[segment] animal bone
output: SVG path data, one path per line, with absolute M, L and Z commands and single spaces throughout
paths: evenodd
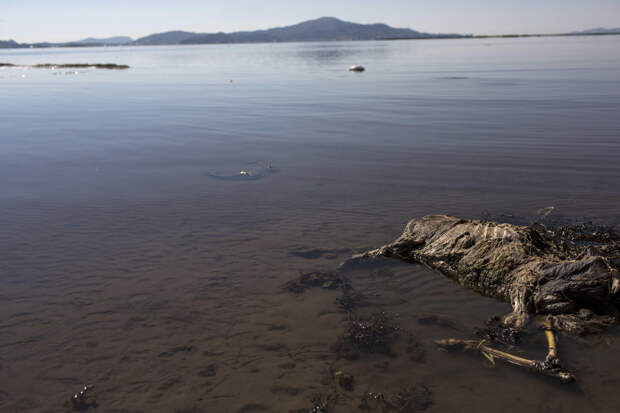
M 563 368 L 558 357 L 557 349 L 554 335 L 551 329 L 549 321 L 545 320 L 542 324 L 545 329 L 545 333 L 548 344 L 548 353 L 544 361 L 528 359 L 495 349 L 487 345 L 486 341 L 450 339 L 438 340 L 434 342 L 442 349 L 446 350 L 479 351 L 493 366 L 495 363 L 495 359 L 503 360 L 511 364 L 527 368 L 534 371 L 556 378 L 564 382 L 571 382 L 575 380 L 574 376 Z

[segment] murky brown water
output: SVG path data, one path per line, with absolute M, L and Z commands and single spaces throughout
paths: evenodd
M 129 63 L 134 69 L 126 73 L 86 72 L 74 77 L 41 72 L 0 70 L 0 83 L 7 102 L 0 113 L 0 381 L 0 410 L 10 412 L 61 412 L 70 396 L 84 384 L 93 383 L 99 412 L 288 412 L 311 407 L 313 397 L 338 394 L 332 412 L 357 412 L 365 392 L 393 393 L 421 382 L 433 393 L 429 412 L 616 412 L 620 357 L 617 329 L 604 338 L 585 340 L 561 337 L 560 354 L 579 380 L 572 386 L 561 385 L 507 365 L 486 366 L 482 357 L 437 353 L 432 340 L 448 337 L 467 338 L 492 315 L 509 312 L 509 306 L 470 292 L 422 266 L 388 263 L 382 268 L 356 268 L 347 274 L 354 288 L 365 296 L 359 315 L 385 311 L 420 343 L 423 357 L 413 361 L 405 349 L 407 332 L 394 348 L 396 355 L 366 354 L 353 361 L 338 359 L 332 347 L 347 328 L 347 315 L 335 304 L 340 292 L 316 288 L 298 296 L 281 291 L 282 284 L 304 271 L 333 270 L 352 253 L 395 239 L 410 218 L 434 212 L 476 218 L 487 212 L 532 217 L 537 209 L 552 205 L 569 217 L 619 225 L 620 176 L 619 59 L 612 54 L 620 38 L 308 44 L 53 51 L 1 55 L 0 61 L 101 60 Z M 273 169 L 255 180 L 212 179 L 259 167 L 255 162 L 272 162 Z M 354 392 L 339 389 L 332 376 L 337 370 L 355 376 Z M 534 334 L 527 344 L 527 354 L 544 355 L 544 336 Z M 351 62 L 363 62 L 370 69 L 360 77 L 342 70 Z M 328 251 L 308 259 L 291 253 L 316 249 Z M 442 323 L 423 322 L 429 315 L 440 316 Z

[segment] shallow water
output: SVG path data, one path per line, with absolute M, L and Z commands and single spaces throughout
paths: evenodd
M 423 344 L 425 360 L 412 362 L 403 351 L 394 358 L 371 353 L 356 361 L 337 360 L 331 347 L 345 330 L 347 317 L 334 302 L 339 293 L 317 289 L 299 296 L 282 293 L 279 287 L 302 271 L 331 270 L 352 253 L 395 239 L 408 219 L 433 212 L 468 217 L 507 214 L 529 217 L 548 205 L 569 217 L 620 225 L 620 73 L 619 36 L 593 37 L 281 44 L 0 51 L 0 61 L 20 64 L 84 62 L 130 64 L 130 71 L 0 69 L 0 228 L 0 411 L 64 411 L 63 403 L 85 383 L 94 383 L 99 412 L 281 412 L 310 407 L 312 396 L 335 393 L 329 371 L 344 371 L 356 376 L 355 392 L 340 391 L 334 412 L 355 412 L 365 391 L 391 393 L 420 382 L 433 392 L 432 412 L 487 411 L 612 412 L 618 404 L 620 353 L 617 330 L 607 338 L 587 341 L 562 338 L 559 351 L 579 380 L 575 386 L 562 386 L 503 364 L 489 369 L 480 358 L 435 352 L 432 340 L 447 337 L 467 337 L 491 315 L 509 312 L 509 306 L 467 291 L 424 267 L 394 263 L 382 268 L 360 268 L 349 274 L 353 286 L 369 298 L 361 313 L 388 311 Z M 450 320 L 450 326 L 420 323 L 421 315 L 438 314 Z M 529 351 L 543 353 L 543 336 L 533 339 Z M 348 73 L 347 66 L 365 64 L 365 73 Z M 332 253 L 293 254 L 318 249 Z M 240 170 L 253 175 L 237 180 Z

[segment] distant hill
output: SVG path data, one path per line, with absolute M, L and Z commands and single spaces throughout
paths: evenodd
M 407 39 L 468 38 L 550 36 L 567 36 L 613 34 L 620 34 L 620 27 L 612 29 L 598 28 L 564 34 L 479 36 L 455 34 L 439 34 L 420 32 L 407 28 L 395 28 L 382 23 L 370 24 L 362 24 L 343 21 L 333 17 L 323 17 L 293 25 L 262 30 L 250 31 L 241 31 L 229 33 L 200 33 L 184 31 L 174 31 L 152 34 L 135 40 L 126 36 L 121 36 L 106 38 L 88 38 L 74 42 L 56 43 L 42 42 L 30 44 L 20 44 L 13 40 L 0 41 L 0 48 L 20 48 L 33 47 L 37 48 L 52 47 L 75 47 L 117 45 L 179 45 L 235 43 L 288 42 L 321 41 L 380 40 Z
M 70 42 L 59 43 L 41 42 L 29 44 L 20 44 L 12 40 L 4 41 L 0 41 L 0 49 L 5 48 L 26 48 L 31 47 L 38 48 L 61 47 L 75 47 L 98 46 L 113 46 L 133 44 L 134 40 L 130 37 L 124 36 L 116 36 L 118 37 L 103 38 L 99 39 L 95 38 L 87 38 L 82 40 Z
M 574 32 L 570 34 L 603 34 L 620 33 L 620 27 L 612 29 L 602 28 L 595 28 L 586 30 L 579 32 Z
M 88 45 L 120 45 L 132 43 L 134 41 L 131 37 L 123 36 L 115 36 L 117 37 L 103 38 L 94 38 L 90 37 L 79 41 L 73 42 L 69 43 L 74 43 Z
M 155 34 L 135 40 L 136 45 L 162 45 L 187 44 L 280 42 L 309 41 L 328 41 L 398 39 L 444 38 L 466 37 L 455 34 L 435 34 L 423 33 L 407 28 L 394 28 L 384 24 L 362 24 L 346 22 L 333 17 L 325 17 L 308 21 L 290 26 L 254 31 L 244 31 L 229 33 L 197 33 L 177 31 Z
M 140 38 L 135 41 L 134 44 L 141 45 L 161 45 L 180 44 L 184 40 L 192 37 L 197 35 L 196 33 L 181 31 L 171 31 L 169 32 L 154 34 Z
M 0 48 L 19 48 L 24 47 L 13 40 L 8 40 L 6 41 L 0 40 Z

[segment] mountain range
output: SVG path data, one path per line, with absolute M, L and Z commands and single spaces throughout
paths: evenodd
M 603 28 L 595 28 L 586 30 L 579 32 L 575 32 L 571 34 L 586 34 L 584 35 L 591 34 L 612 34 L 620 33 L 620 27 L 611 29 Z
M 283 42 L 326 41 L 369 40 L 412 39 L 453 38 L 469 38 L 473 35 L 449 34 L 436 34 L 420 32 L 407 28 L 394 28 L 383 23 L 371 24 L 362 24 L 343 21 L 333 17 L 324 17 L 292 25 L 263 30 L 249 31 L 241 31 L 229 33 L 200 33 L 184 31 L 172 31 L 148 35 L 134 40 L 130 37 L 122 36 L 106 38 L 88 38 L 74 42 L 21 44 L 13 40 L 0 41 L 0 48 L 53 47 L 72 47 L 122 45 L 179 45 L 202 44 L 241 43 Z M 620 33 L 620 28 L 612 29 L 596 28 L 579 32 L 568 33 L 564 35 L 613 34 Z
M 228 33 L 201 33 L 182 31 L 171 31 L 163 33 L 152 34 L 135 40 L 124 36 L 102 39 L 90 38 L 78 41 L 61 43 L 44 43 L 20 44 L 13 41 L 0 41 L 0 48 L 17 47 L 69 47 L 115 45 L 167 45 L 190 44 L 239 43 L 286 42 L 356 40 L 411 39 L 442 38 L 453 38 L 470 37 L 457 34 L 436 34 L 424 33 L 406 28 L 394 28 L 384 24 L 361 24 L 343 21 L 333 17 L 324 17 L 312 20 L 289 26 L 273 28 L 265 30 L 243 31 Z
M 321 41 L 369 40 L 394 39 L 449 38 L 465 37 L 457 34 L 436 34 L 424 33 L 406 28 L 394 28 L 384 24 L 361 24 L 343 21 L 333 17 L 323 17 L 318 19 L 312 20 L 289 26 L 253 31 L 242 31 L 230 33 L 198 33 L 177 31 L 155 34 L 137 39 L 133 44 L 140 45 L 202 44 L 229 43 L 288 42 Z

